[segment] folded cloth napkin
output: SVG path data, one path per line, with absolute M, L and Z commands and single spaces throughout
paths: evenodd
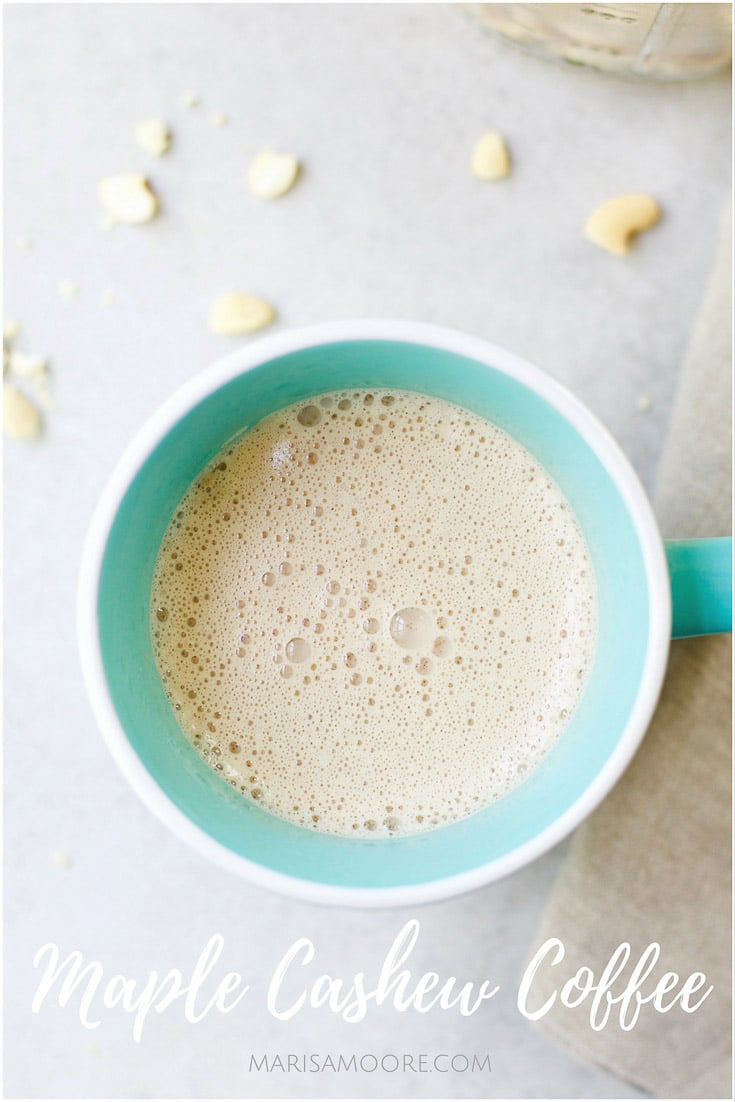
M 599 1033 L 590 1028 L 588 1004 L 569 1010 L 556 1003 L 538 1025 L 575 1055 L 593 1061 L 640 1088 L 662 1097 L 731 1098 L 731 759 L 730 708 L 731 636 L 718 636 L 673 642 L 663 693 L 652 724 L 636 757 L 614 791 L 577 832 L 541 923 L 534 949 L 549 937 L 559 937 L 565 945 L 564 979 L 586 964 L 598 975 L 621 942 L 631 944 L 631 967 L 651 941 L 661 944 L 661 957 L 654 974 L 704 972 L 715 990 L 694 1014 L 685 1014 L 678 1006 L 664 1015 L 645 1005 L 633 1031 L 623 1032 L 614 1015 Z M 713 271 L 683 365 L 675 404 L 653 499 L 663 534 L 672 537 L 722 536 L 730 531 L 732 223 L 728 216 Z M 540 1006 L 555 988 L 562 967 L 540 969 L 534 989 Z

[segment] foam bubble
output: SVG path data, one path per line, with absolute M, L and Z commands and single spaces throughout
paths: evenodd
M 393 615 L 390 622 L 389 629 L 392 639 L 401 647 L 407 649 L 415 649 L 426 647 L 430 640 L 433 626 L 431 618 L 425 610 L 420 608 L 411 607 L 401 609 Z
M 294 663 L 302 663 L 308 661 L 311 656 L 311 646 L 305 639 L 298 637 L 294 637 L 287 642 L 285 649 L 286 656 Z
M 296 416 L 299 423 L 303 426 L 308 427 L 312 427 L 318 424 L 321 419 L 321 413 L 318 407 L 310 404 L 300 409 Z

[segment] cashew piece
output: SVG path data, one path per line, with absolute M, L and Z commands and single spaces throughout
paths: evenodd
M 489 131 L 478 142 L 474 148 L 470 165 L 473 176 L 480 180 L 496 180 L 508 176 L 510 171 L 510 159 L 507 147 L 502 136 L 497 131 Z
M 275 199 L 284 195 L 293 187 L 300 173 L 300 163 L 296 157 L 286 154 L 279 154 L 265 149 L 255 157 L 250 166 L 247 178 L 249 190 L 255 195 L 264 199 Z
M 159 119 L 148 119 L 136 125 L 134 132 L 135 140 L 144 151 L 154 156 L 162 156 L 170 149 L 172 138 L 171 132 L 166 123 Z
M 31 380 L 45 378 L 48 374 L 48 363 L 43 357 L 33 354 L 9 351 L 8 366 L 11 373 L 17 377 Z
M 159 207 L 158 198 L 145 177 L 135 173 L 124 173 L 103 179 L 98 185 L 98 197 L 113 225 L 119 222 L 130 224 L 141 224 L 149 221 L 157 214 Z
M 209 315 L 209 326 L 212 331 L 221 335 L 235 336 L 248 334 L 268 325 L 275 319 L 276 313 L 273 307 L 264 300 L 251 295 L 239 293 L 231 293 L 221 296 L 212 303 Z
M 618 196 L 602 204 L 588 217 L 584 227 L 584 234 L 587 239 L 615 255 L 622 256 L 629 252 L 632 239 L 640 232 L 651 227 L 659 221 L 661 214 L 660 207 L 653 198 L 645 194 L 633 193 Z
M 14 439 L 29 439 L 39 435 L 42 427 L 41 415 L 35 405 L 16 387 L 10 383 L 3 383 L 3 428 L 6 435 Z

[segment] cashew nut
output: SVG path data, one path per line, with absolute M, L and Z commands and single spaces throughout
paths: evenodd
M 124 173 L 103 179 L 98 186 L 98 196 L 109 217 L 113 223 L 141 224 L 153 219 L 159 208 L 159 201 L 146 178 L 141 175 L 133 173 Z
M 10 383 L 3 383 L 3 428 L 6 435 L 15 439 L 28 439 L 39 435 L 41 428 L 41 415 L 36 407 L 20 390 Z
M 274 153 L 266 150 L 257 155 L 249 167 L 247 180 L 250 191 L 260 198 L 273 199 L 283 196 L 292 188 L 298 176 L 300 169 L 299 161 L 292 155 Z
M 209 325 L 211 330 L 222 335 L 243 335 L 253 332 L 270 324 L 276 316 L 274 308 L 264 300 L 247 294 L 237 293 L 229 293 L 212 302 L 209 315 Z
M 651 227 L 659 221 L 661 214 L 660 207 L 652 197 L 644 194 L 627 194 L 618 196 L 602 204 L 588 217 L 584 227 L 584 234 L 587 239 L 616 255 L 626 255 L 629 251 L 632 239 L 640 232 Z
M 148 119 L 135 126 L 134 135 L 139 146 L 145 151 L 154 156 L 161 156 L 167 152 L 171 145 L 171 133 L 167 125 L 159 119 Z
M 504 140 L 498 132 L 490 131 L 484 135 L 476 145 L 474 149 L 471 161 L 471 169 L 473 176 L 481 180 L 495 180 L 508 176 L 510 171 L 510 160 L 508 150 Z

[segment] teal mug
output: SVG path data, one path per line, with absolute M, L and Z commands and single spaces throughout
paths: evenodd
M 327 324 L 259 340 L 241 349 L 187 383 L 154 415 L 126 451 L 105 489 L 92 522 L 81 565 L 78 610 L 79 643 L 85 679 L 98 722 L 120 767 L 144 801 L 165 823 L 211 859 L 265 887 L 313 901 L 358 906 L 408 905 L 441 899 L 470 890 L 519 868 L 557 843 L 589 814 L 616 782 L 635 753 L 655 708 L 665 672 L 670 636 L 731 630 L 730 539 L 662 543 L 648 500 L 626 458 L 600 423 L 570 394 L 542 372 L 502 349 L 459 333 L 413 323 L 358 321 Z M 188 486 L 228 440 L 276 410 L 327 391 L 366 387 L 410 390 L 446 399 L 486 418 L 524 444 L 554 478 L 577 514 L 590 550 L 598 588 L 598 641 L 592 670 L 582 700 L 558 743 L 521 785 L 501 799 L 466 819 L 414 836 L 358 839 L 313 832 L 276 817 L 244 798 L 206 764 L 182 734 L 159 679 L 150 637 L 149 598 L 154 564 L 168 522 Z

